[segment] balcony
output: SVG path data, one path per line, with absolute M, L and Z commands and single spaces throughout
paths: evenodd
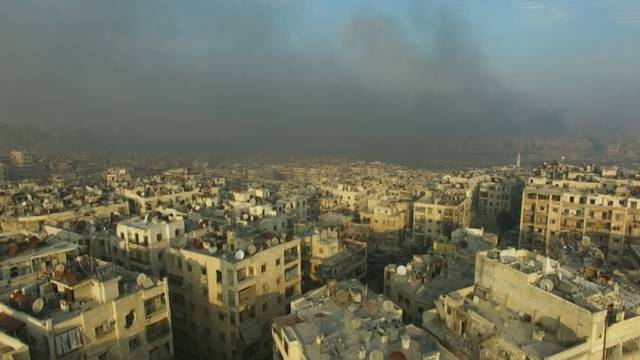
M 299 259 L 297 246 L 289 249 L 284 252 L 284 260 L 285 264 L 287 264 L 295 261 Z
M 257 286 L 253 285 L 239 291 L 239 303 L 241 306 L 245 306 L 254 303 L 256 299 L 256 287 Z
M 145 315 L 146 319 L 148 319 L 159 313 L 165 312 L 167 307 L 166 306 L 166 301 L 164 293 L 154 297 L 144 301 Z
M 159 321 L 153 324 L 146 326 L 146 334 L 147 342 L 151 343 L 152 342 L 165 337 L 171 334 L 171 332 L 169 324 L 169 320 L 165 318 L 165 319 Z

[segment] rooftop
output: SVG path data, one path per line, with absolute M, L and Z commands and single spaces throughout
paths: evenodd
M 377 353 L 387 359 L 395 353 L 400 353 L 406 359 L 423 359 L 423 355 L 435 354 L 437 343 L 428 339 L 424 331 L 412 325 L 404 325 L 401 320 L 402 310 L 385 297 L 367 290 L 366 286 L 355 279 L 325 286 L 307 293 L 303 298 L 292 303 L 292 315 L 275 319 L 274 326 L 278 330 L 282 329 L 289 342 L 299 341 L 307 359 L 354 359 L 361 355 Z

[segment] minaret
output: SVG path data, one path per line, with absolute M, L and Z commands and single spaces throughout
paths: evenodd
M 521 166 L 521 155 L 519 151 L 516 159 L 516 168 L 520 168 Z

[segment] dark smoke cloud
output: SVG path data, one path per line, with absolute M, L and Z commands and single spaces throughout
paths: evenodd
M 437 156 L 431 152 L 445 145 L 450 147 L 469 139 L 486 136 L 487 140 L 524 135 L 564 134 L 567 130 L 562 113 L 541 108 L 505 88 L 492 73 L 468 26 L 455 8 L 418 0 L 404 2 L 411 21 L 405 22 L 365 8 L 314 35 L 298 37 L 306 29 L 307 3 L 303 1 L 175 1 L 171 0 L 49 1 L 4 0 L 0 6 L 0 122 L 11 124 L 46 124 L 49 128 L 70 129 L 68 141 L 78 147 L 102 151 L 109 149 L 182 152 L 213 151 L 236 154 L 342 155 L 372 158 L 399 159 L 409 156 Z

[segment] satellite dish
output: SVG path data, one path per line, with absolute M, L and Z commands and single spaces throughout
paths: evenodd
M 369 360 L 384 360 L 384 356 L 382 352 L 379 350 L 373 350 L 369 355 Z
M 361 320 L 357 318 L 354 318 L 351 322 L 351 323 L 353 330 L 355 330 L 359 329 L 362 324 Z
M 397 274 L 401 276 L 405 276 L 407 273 L 407 268 L 405 266 L 401 265 L 399 267 L 398 265 L 397 271 L 396 269 Z
M 249 245 L 247 249 L 249 255 L 254 255 L 256 252 L 256 247 L 253 245 Z
M 238 250 L 235 254 L 235 258 L 238 260 L 242 260 L 243 259 L 245 255 L 243 251 L 242 250 Z
M 145 274 L 141 273 L 137 276 L 136 281 L 137 285 L 141 287 L 144 287 L 145 283 L 147 278 Z
M 218 249 L 217 246 L 213 246 L 208 249 L 208 250 L 210 254 L 214 254 L 216 253 Z
M 393 311 L 394 309 L 394 303 L 389 300 L 385 300 L 382 305 L 384 311 L 389 312 Z
M 40 313 L 43 309 L 45 304 L 43 299 L 41 298 L 39 298 L 35 300 L 32 305 L 32 310 L 34 314 Z
M 581 241 L 581 245 L 585 247 L 589 247 L 591 241 L 590 237 L 586 236 L 583 236 Z
M 152 279 L 150 278 L 145 276 L 145 278 L 142 284 L 142 287 L 145 288 L 149 288 L 153 287 L 154 284 Z
M 367 311 L 368 314 L 372 316 L 376 315 L 379 311 L 380 310 L 380 306 L 378 302 L 374 300 L 369 300 L 368 302 L 367 300 L 365 307 Z
M 342 289 L 338 289 L 336 293 L 336 299 L 339 303 L 343 303 L 347 302 L 350 296 L 349 292 L 346 291 Z
M 552 280 L 548 278 L 544 278 L 540 280 L 540 284 L 539 284 L 542 289 L 548 292 L 552 291 L 555 285 L 554 284 Z

